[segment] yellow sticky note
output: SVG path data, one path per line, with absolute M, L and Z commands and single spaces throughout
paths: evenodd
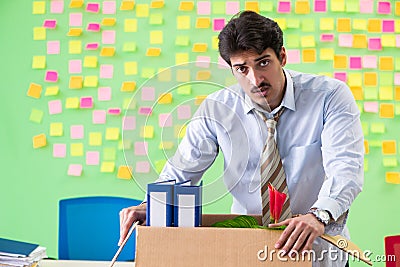
M 121 2 L 120 9 L 121 10 L 125 11 L 128 10 L 133 10 L 134 6 L 134 0 L 124 0 Z
M 29 96 L 38 99 L 40 98 L 42 90 L 42 86 L 38 84 L 34 83 L 30 83 L 30 85 L 27 92 L 27 96 Z
M 203 70 L 205 71 L 198 71 L 196 74 L 196 80 L 204 81 L 205 80 L 209 80 L 211 77 L 211 72 L 209 71 Z
M 115 162 L 109 161 L 104 161 L 101 163 L 100 172 L 105 173 L 113 173 L 115 169 Z
M 189 54 L 187 53 L 176 53 L 175 56 L 175 63 L 176 65 L 183 64 L 189 62 Z
M 131 92 L 135 90 L 136 86 L 136 82 L 132 81 L 128 81 L 130 82 L 124 82 L 122 83 L 120 91 L 125 92 Z
M 46 66 L 46 56 L 33 56 L 32 67 L 32 69 L 44 69 Z
M 194 27 L 198 28 L 202 28 L 205 29 L 205 28 L 209 28 L 211 24 L 210 18 L 202 18 L 200 17 L 196 19 L 196 26 Z
M 84 81 L 83 86 L 86 87 L 97 87 L 98 85 L 98 76 L 86 76 L 84 79 Z
M 55 123 L 50 123 L 50 131 L 49 135 L 52 136 L 63 136 L 63 123 L 58 123 L 59 122 Z
M 171 81 L 172 77 L 172 72 L 170 68 L 166 68 L 162 69 L 160 68 L 158 71 L 157 75 L 157 79 L 160 81 L 164 82 Z
M 363 90 L 361 86 L 350 86 L 350 89 L 356 101 L 357 100 L 363 100 Z
M 340 32 L 351 32 L 351 20 L 348 18 L 338 18 L 337 21 L 337 31 Z
M 200 105 L 204 100 L 204 98 L 205 100 L 207 96 L 205 95 L 199 95 L 195 97 L 195 105 Z
M 335 55 L 334 58 L 334 68 L 337 69 L 346 69 L 347 67 L 347 56 L 345 55 Z
M 69 41 L 69 53 L 72 54 L 81 54 L 82 50 L 82 46 L 81 41 L 77 40 L 73 40 L 75 41 Z
M 157 102 L 160 104 L 168 104 L 172 103 L 172 94 L 170 93 L 165 93 L 160 95 Z
M 146 52 L 146 56 L 159 56 L 161 53 L 161 48 L 148 48 Z
M 190 29 L 190 16 L 177 16 L 177 29 L 179 30 L 183 30 Z
M 394 140 L 386 140 L 382 141 L 382 154 L 385 155 L 395 155 L 396 153 L 396 141 Z
M 162 8 L 164 5 L 164 0 L 153 0 L 151 3 L 150 7 L 153 8 Z
M 386 175 L 386 182 L 392 184 L 400 184 L 400 172 L 386 172 L 385 177 Z
M 33 40 L 46 40 L 46 28 L 42 27 L 34 27 L 33 30 Z
M 218 36 L 212 36 L 212 41 L 211 39 L 212 45 L 212 49 L 217 50 L 218 48 L 219 41 Z
M 108 140 L 118 140 L 120 135 L 120 129 L 118 128 L 110 127 L 112 128 L 107 128 L 106 131 L 105 139 Z
M 124 179 L 131 179 L 132 177 L 132 167 L 128 166 L 119 166 L 117 176 L 117 178 Z
M 54 96 L 58 95 L 59 91 L 59 87 L 57 86 L 50 86 L 48 87 L 47 87 L 45 92 L 45 96 Z
M 320 60 L 333 60 L 334 58 L 334 49 L 332 48 L 321 48 L 320 51 Z
M 92 146 L 101 146 L 102 144 L 102 134 L 99 132 L 90 132 L 89 135 L 89 145 Z
M 103 18 L 101 23 L 103 27 L 104 26 L 114 26 L 116 23 L 116 19 L 114 18 Z
M 393 100 L 393 87 L 391 86 L 380 86 L 379 89 L 379 99 L 382 100 Z
M 350 87 L 353 86 L 357 86 L 361 87 L 362 85 L 362 74 L 360 73 L 349 73 L 348 76 L 348 84 Z
M 383 47 L 396 47 L 396 36 L 392 34 L 390 35 L 386 35 L 386 34 L 381 36 L 381 43 Z
M 192 11 L 194 7 L 194 2 L 192 1 L 181 1 L 179 6 L 179 10 L 182 11 Z
M 353 19 L 352 26 L 353 29 L 356 30 L 361 30 L 366 31 L 367 29 L 367 20 L 363 19 Z
M 101 49 L 100 56 L 106 57 L 110 57 L 114 56 L 115 52 L 115 48 L 113 47 L 104 47 Z
M 309 35 L 311 36 L 305 36 L 301 37 L 301 46 L 304 47 L 315 47 L 315 40 L 314 35 Z
M 334 29 L 334 19 L 332 18 L 320 18 L 320 30 L 327 31 L 335 30 Z
M 124 24 L 124 32 L 137 32 L 137 19 L 125 19 Z
M 154 127 L 150 125 L 146 125 L 148 126 L 142 126 L 141 129 L 140 133 L 140 137 L 146 138 L 150 138 L 150 139 L 154 137 Z
M 78 8 L 83 6 L 84 2 L 83 0 L 71 0 L 70 3 L 69 7 L 72 8 Z
M 381 56 L 379 59 L 379 69 L 382 70 L 390 71 L 394 70 L 394 62 L 393 57 L 389 56 Z
M 158 30 L 156 31 L 150 31 L 150 44 L 162 44 L 163 42 L 163 31 Z
M 125 75 L 136 75 L 138 73 L 137 70 L 137 62 L 135 61 L 131 61 L 133 62 L 125 62 L 124 65 L 124 71 Z
M 191 78 L 190 71 L 186 69 L 178 69 L 176 72 L 176 81 L 181 82 L 185 82 L 190 81 L 190 76 Z
M 275 18 L 275 22 L 279 25 L 279 27 L 283 30 L 287 29 L 287 22 L 286 18 Z
M 32 138 L 33 144 L 33 148 L 38 148 L 46 146 L 47 142 L 46 139 L 46 135 L 44 134 L 40 134 L 38 135 L 37 135 Z
M 195 52 L 206 52 L 207 50 L 207 44 L 205 43 L 197 43 L 193 44 L 193 46 L 192 51 Z
M 149 5 L 147 4 L 137 4 L 136 7 L 136 16 L 139 17 L 148 17 L 149 15 Z
M 295 13 L 298 14 L 309 14 L 310 12 L 310 5 L 308 0 L 297 0 L 295 3 Z
M 83 77 L 81 76 L 71 76 L 70 79 L 69 84 L 69 88 L 72 89 L 81 89 L 83 85 Z
M 84 155 L 84 150 L 83 143 L 71 143 L 70 146 L 70 155 L 74 157 L 79 157 Z
M 175 137 L 182 139 L 185 136 L 186 132 L 186 125 L 176 125 L 174 129 L 175 133 Z
M 79 98 L 77 97 L 68 97 L 67 99 L 66 97 L 66 102 L 65 107 L 68 109 L 75 109 L 79 108 Z
M 85 55 L 84 60 L 83 66 L 89 68 L 96 68 L 97 66 L 97 61 L 98 63 L 97 56 L 86 56 Z
M 314 49 L 303 49 L 302 52 L 302 61 L 305 63 L 315 63 L 316 61 L 316 50 Z
M 375 72 L 364 72 L 364 85 L 367 86 L 376 86 L 377 84 L 377 73 Z
M 368 140 L 364 140 L 364 148 L 365 154 L 369 154 L 369 144 Z
M 255 1 L 246 1 L 245 4 L 245 10 L 253 11 L 254 12 L 259 13 L 259 3 Z
M 382 31 L 382 23 L 381 19 L 368 19 L 368 23 L 367 26 L 368 32 L 379 33 L 383 32 Z
M 331 11 L 334 12 L 344 12 L 345 10 L 345 0 L 331 0 Z
M 352 47 L 355 48 L 367 48 L 367 36 L 364 34 L 354 34 L 353 36 L 353 40 Z
M 390 103 L 381 103 L 380 106 L 379 112 L 379 116 L 382 118 L 394 118 L 394 105 Z
M 46 2 L 44 1 L 34 1 L 33 4 L 33 9 L 32 13 L 35 14 L 45 14 L 46 8 Z
M 160 141 L 159 148 L 159 149 L 163 150 L 166 149 L 164 150 L 172 149 L 174 147 L 174 143 L 169 141 L 162 141 L 161 143 Z
M 83 31 L 82 30 L 81 28 L 70 28 L 67 34 L 67 36 L 74 36 L 76 37 L 81 35 Z

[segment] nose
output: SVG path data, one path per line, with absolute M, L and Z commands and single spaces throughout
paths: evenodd
M 262 72 L 259 71 L 254 69 L 250 68 L 247 76 L 250 81 L 253 85 L 258 87 L 264 80 L 264 78 Z

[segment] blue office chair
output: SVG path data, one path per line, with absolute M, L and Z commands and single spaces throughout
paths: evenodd
M 111 261 L 118 248 L 119 232 L 119 212 L 122 208 L 139 205 L 141 201 L 133 199 L 118 197 L 82 197 L 60 200 L 59 205 L 59 233 L 58 258 L 64 260 L 96 260 Z M 117 259 L 120 261 L 127 261 L 134 260 L 135 256 L 135 234 L 134 232 Z

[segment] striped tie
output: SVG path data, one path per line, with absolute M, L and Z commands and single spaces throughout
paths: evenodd
M 281 220 L 284 220 L 291 217 L 290 204 L 285 172 L 284 171 L 279 153 L 275 140 L 274 135 L 277 122 L 284 110 L 282 107 L 273 118 L 267 119 L 265 115 L 261 112 L 256 111 L 263 119 L 267 126 L 268 134 L 265 146 L 264 147 L 261 158 L 261 182 L 262 212 L 262 221 L 264 226 L 267 226 L 270 222 L 270 211 L 268 187 L 269 182 L 277 190 L 286 194 L 287 196 L 282 209 Z

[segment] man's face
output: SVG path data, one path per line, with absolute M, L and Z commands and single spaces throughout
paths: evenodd
M 286 63 L 286 53 L 283 46 L 280 52 L 281 60 L 279 60 L 272 48 L 268 48 L 260 54 L 252 50 L 239 52 L 230 57 L 232 68 L 232 72 L 247 95 L 256 103 L 269 112 L 275 108 L 278 107 L 282 100 L 285 88 L 285 77 L 282 68 Z

